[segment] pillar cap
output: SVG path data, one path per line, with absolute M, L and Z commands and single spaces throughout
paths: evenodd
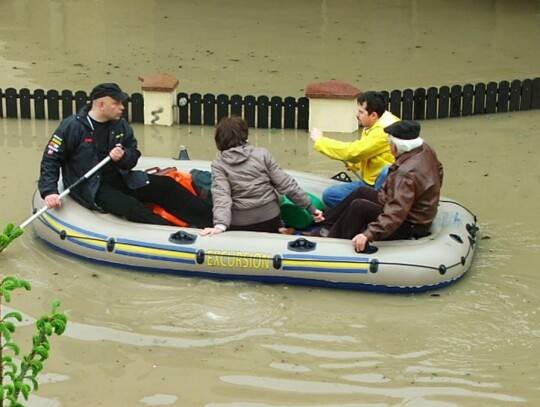
M 343 81 L 335 80 L 308 84 L 305 95 L 310 98 L 344 99 L 355 99 L 363 93 L 361 90 Z
M 140 87 L 144 91 L 171 92 L 175 90 L 179 83 L 178 79 L 168 74 L 153 74 L 151 75 L 141 75 L 137 78 L 144 83 Z

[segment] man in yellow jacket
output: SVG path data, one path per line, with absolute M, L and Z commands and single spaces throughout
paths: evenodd
M 381 92 L 369 91 L 360 95 L 357 100 L 358 104 L 357 118 L 359 123 L 363 128 L 359 139 L 352 142 L 344 142 L 323 136 L 322 131 L 316 128 L 312 130 L 310 136 L 314 143 L 314 149 L 322 153 L 330 158 L 343 161 L 349 170 L 353 171 L 361 179 L 351 182 L 346 182 L 327 188 L 323 193 L 323 201 L 328 208 L 334 206 L 355 190 L 361 186 L 380 187 L 382 179 L 378 180 L 379 176 L 384 176 L 384 170 L 396 160 L 390 150 L 388 135 L 384 132 L 384 128 L 394 123 L 401 120 L 386 109 L 387 105 Z

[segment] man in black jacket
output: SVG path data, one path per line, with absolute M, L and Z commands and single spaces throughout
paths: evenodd
M 90 209 L 98 209 L 109 212 L 135 222 L 169 225 L 171 224 L 148 208 L 144 203 L 153 203 L 161 206 L 168 212 L 193 226 L 202 228 L 212 225 L 212 209 L 210 205 L 192 194 L 185 188 L 169 177 L 148 174 L 143 171 L 132 170 L 136 165 L 141 154 L 137 147 L 137 142 L 132 127 L 122 116 L 124 108 L 123 102 L 130 96 L 113 83 L 104 83 L 96 86 L 90 94 L 91 104 L 83 107 L 78 113 L 63 120 L 51 138 L 44 151 L 38 185 L 40 193 L 49 208 L 61 206 L 58 189 L 58 182 L 61 169 L 64 187 L 71 185 L 108 155 L 112 159 L 97 174 L 77 186 L 70 194 L 80 204 Z

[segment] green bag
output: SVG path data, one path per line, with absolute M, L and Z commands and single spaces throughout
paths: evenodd
M 281 212 L 282 218 L 286 225 L 287 225 L 300 230 L 306 229 L 314 223 L 313 217 L 309 211 L 296 205 L 284 195 L 282 204 L 281 205 Z M 313 194 L 308 193 L 312 201 L 312 203 L 318 210 L 324 210 L 325 206 L 323 202 Z

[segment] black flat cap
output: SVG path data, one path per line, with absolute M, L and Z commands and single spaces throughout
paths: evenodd
M 396 138 L 404 140 L 411 140 L 416 138 L 419 136 L 421 127 L 419 123 L 415 121 L 407 120 L 401 120 L 390 125 L 384 128 L 384 131 L 390 135 Z
M 109 96 L 114 99 L 122 102 L 128 99 L 129 95 L 121 90 L 121 89 L 117 84 L 113 83 L 103 83 L 94 87 L 90 95 L 91 100 L 94 100 L 100 98 Z

